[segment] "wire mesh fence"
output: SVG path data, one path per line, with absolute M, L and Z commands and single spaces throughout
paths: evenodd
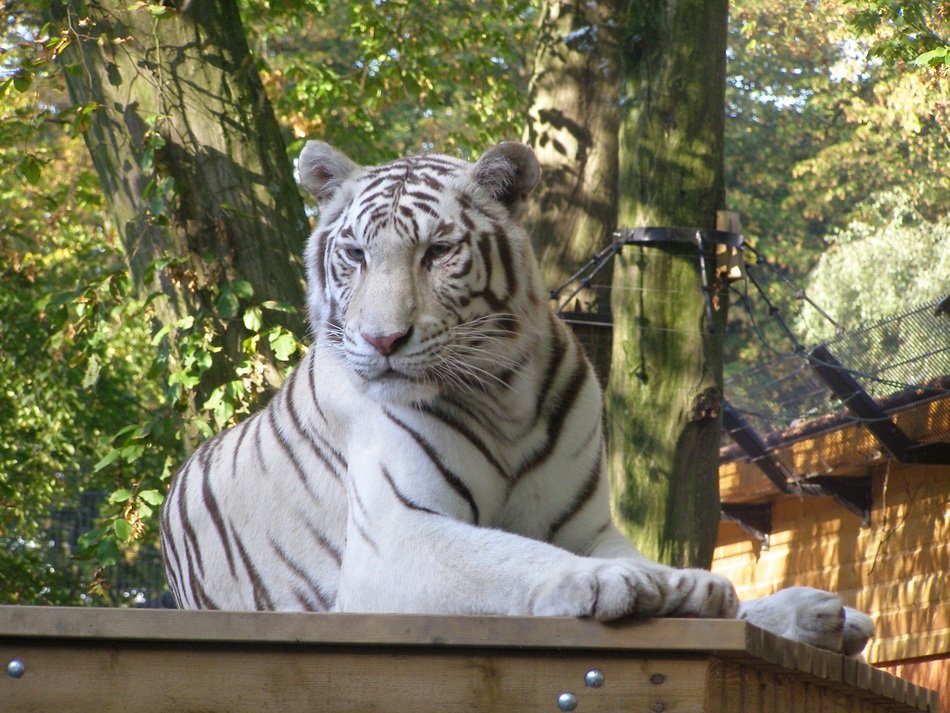
M 175 606 L 167 590 L 160 551 L 154 546 L 142 546 L 122 553 L 115 565 L 100 569 L 96 561 L 81 558 L 80 536 L 99 525 L 100 509 L 108 496 L 106 491 L 87 491 L 79 494 L 75 502 L 52 509 L 41 517 L 43 527 L 40 536 L 28 541 L 8 536 L 5 545 L 10 549 L 18 548 L 42 558 L 48 586 L 32 592 L 23 603 L 60 603 L 56 599 L 65 598 L 61 603 L 115 606 L 166 607 Z M 47 591 L 57 586 L 60 592 Z
M 840 363 L 842 368 L 875 400 L 886 400 L 907 392 L 915 392 L 920 400 L 949 393 L 944 380 L 950 373 L 950 314 L 944 306 L 948 297 L 912 309 L 899 315 L 837 337 L 825 345 Z M 729 379 L 725 383 L 725 398 L 762 434 L 779 432 L 811 419 L 842 411 L 844 405 L 833 397 L 826 384 L 815 372 L 809 350 L 800 350 L 784 354 Z M 844 420 L 858 419 L 842 414 Z

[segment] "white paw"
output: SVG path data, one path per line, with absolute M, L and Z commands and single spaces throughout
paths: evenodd
M 852 657 L 859 656 L 864 649 L 869 639 L 875 635 L 875 626 L 871 617 L 864 613 L 849 607 L 844 607 L 845 613 L 845 622 L 842 634 L 842 653 Z
M 562 575 L 556 581 L 543 584 L 532 598 L 531 611 L 533 615 L 546 616 L 593 617 L 601 621 L 609 621 L 632 615 L 651 616 L 657 613 L 663 600 L 661 585 L 654 572 L 623 561 L 609 562 L 588 561 L 581 567 Z
M 670 617 L 735 618 L 738 608 L 738 599 L 733 584 L 726 578 L 702 569 L 674 569 L 668 571 L 664 591 L 664 602 L 659 615 Z
M 740 607 L 739 617 L 755 625 L 786 638 L 806 643 L 820 648 L 853 656 L 858 655 L 874 632 L 873 621 L 866 614 L 844 607 L 837 596 L 828 592 L 808 587 L 790 587 L 770 596 L 744 603 Z

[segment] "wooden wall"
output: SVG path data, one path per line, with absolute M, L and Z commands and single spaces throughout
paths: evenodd
M 846 604 L 868 612 L 876 621 L 877 635 L 865 652 L 868 661 L 920 684 L 940 689 L 944 710 L 950 711 L 950 484 L 950 466 L 899 465 L 886 462 L 872 467 L 874 503 L 869 527 L 863 528 L 858 518 L 836 504 L 831 498 L 781 496 L 773 501 L 772 530 L 768 549 L 762 548 L 735 524 L 721 523 L 713 570 L 732 579 L 742 599 L 766 595 L 788 586 L 804 585 L 827 589 L 840 595 Z

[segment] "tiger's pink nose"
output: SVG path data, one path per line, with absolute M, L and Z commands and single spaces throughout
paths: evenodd
M 381 335 L 370 335 L 362 333 L 363 338 L 381 354 L 387 356 L 392 354 L 409 339 L 412 330 L 401 332 Z

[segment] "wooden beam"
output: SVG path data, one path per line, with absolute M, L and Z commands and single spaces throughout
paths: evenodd
M 810 364 L 815 372 L 849 411 L 857 417 L 887 451 L 900 462 L 904 462 L 905 455 L 914 444 L 876 403 L 851 374 L 843 366 L 824 344 L 812 350 L 809 355 Z
M 724 400 L 722 404 L 723 410 L 723 427 L 729 435 L 750 458 L 751 460 L 782 493 L 790 492 L 789 481 L 793 476 L 771 452 L 762 438 L 754 428 L 728 401 Z
M 246 713 L 263 711 L 349 713 L 379 712 L 450 713 L 457 711 L 557 711 L 560 697 L 569 694 L 581 713 L 625 710 L 794 713 L 806 697 L 826 713 L 937 712 L 935 694 L 843 657 L 782 639 L 737 620 L 647 620 L 604 625 L 589 620 L 539 618 L 200 612 L 68 608 L 0 607 L 0 662 L 22 661 L 22 676 L 0 675 L 0 710 L 94 710 L 101 713 L 187 711 Z M 760 694 L 787 689 L 788 701 Z M 592 668 L 599 672 L 599 686 L 587 685 Z
M 769 547 L 769 537 L 772 530 L 771 503 L 755 504 L 739 504 L 721 502 L 721 519 L 734 522 L 742 529 L 757 539 L 764 548 Z

